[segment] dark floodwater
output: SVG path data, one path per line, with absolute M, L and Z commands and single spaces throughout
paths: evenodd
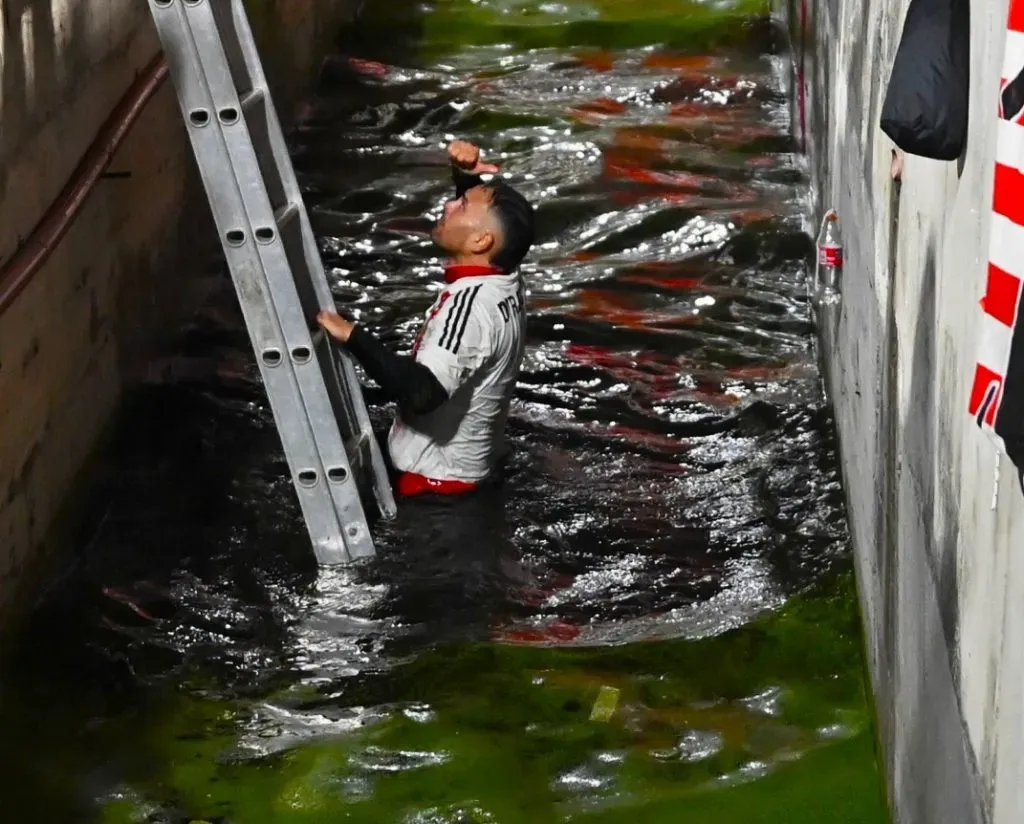
M 343 40 L 290 143 L 338 302 L 396 346 L 407 346 L 438 287 L 439 258 L 421 233 L 451 191 L 440 147 L 453 136 L 475 140 L 537 206 L 541 237 L 525 271 L 530 293 L 529 348 L 509 427 L 509 456 L 501 493 L 469 507 L 404 506 L 398 521 L 378 528 L 380 561 L 368 568 L 316 574 L 233 294 L 219 263 L 202 276 L 209 294 L 147 389 L 131 399 L 110 467 L 110 487 L 96 494 L 96 528 L 78 554 L 79 562 L 35 613 L 0 681 L 0 807 L 33 821 L 410 822 L 609 820 L 731 822 L 884 821 L 861 669 L 860 641 L 831 417 L 819 387 L 804 280 L 810 245 L 803 226 L 805 179 L 789 130 L 784 44 L 754 3 L 441 0 L 372 10 Z M 368 389 L 382 427 L 391 414 Z

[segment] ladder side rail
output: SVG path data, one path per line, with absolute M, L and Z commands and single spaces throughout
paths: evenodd
M 230 158 L 230 165 L 219 174 L 235 177 L 245 207 L 247 244 L 254 243 L 263 266 L 285 340 L 287 355 L 293 363 L 308 419 L 322 462 L 322 473 L 343 524 L 349 553 L 355 558 L 374 555 L 372 538 L 344 437 L 316 352 L 314 328 L 316 307 L 304 303 L 295 276 L 306 263 L 295 255 L 297 220 L 302 200 L 284 203 L 275 210 L 264 177 L 265 173 L 247 125 L 246 108 L 256 117 L 272 108 L 268 90 L 257 82 L 247 96 L 253 101 L 248 107 L 238 96 L 225 49 L 209 2 L 187 8 L 186 14 L 211 93 Z M 282 427 L 298 425 L 297 421 L 285 420 Z
M 241 56 L 245 67 L 235 67 L 236 75 L 245 77 L 252 88 L 263 90 L 266 96 L 263 111 L 254 113 L 254 118 L 262 114 L 266 119 L 266 135 L 284 194 L 288 201 L 298 205 L 305 269 L 300 273 L 298 265 L 294 267 L 293 274 L 307 278 L 316 296 L 319 308 L 334 311 L 335 303 L 324 269 L 317 242 L 304 203 L 281 127 L 242 0 L 230 0 L 231 20 L 225 20 L 223 15 L 218 15 L 222 35 L 231 40 L 238 39 L 227 48 L 229 54 Z M 335 414 L 344 415 L 352 435 L 362 434 L 363 438 L 356 438 L 369 453 L 373 492 L 382 515 L 386 518 L 394 518 L 397 509 L 386 467 L 364 400 L 352 358 L 346 351 L 334 346 L 327 346 L 329 360 L 324 366 L 325 378 L 335 394 Z
M 172 79 L 214 219 L 257 360 L 309 534 L 320 563 L 338 563 L 349 559 L 340 522 L 325 482 L 312 431 L 300 402 L 299 389 L 260 261 L 251 244 L 236 245 L 227 239 L 245 212 L 237 182 L 210 173 L 231 163 L 222 132 L 216 126 L 214 106 L 183 9 L 158 0 L 150 0 L 155 24 L 167 58 Z M 281 426 L 285 420 L 295 421 L 297 425 Z

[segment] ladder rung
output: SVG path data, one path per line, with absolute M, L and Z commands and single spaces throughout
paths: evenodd
M 359 473 L 367 463 L 366 458 L 366 448 L 370 437 L 364 433 L 358 433 L 345 440 L 345 446 L 350 465 L 355 473 Z
M 240 104 L 244 117 L 256 105 L 262 102 L 265 96 L 262 89 L 256 88 L 241 96 Z
M 297 204 L 293 203 L 287 203 L 275 211 L 275 221 L 280 231 L 284 227 L 299 215 L 299 208 Z

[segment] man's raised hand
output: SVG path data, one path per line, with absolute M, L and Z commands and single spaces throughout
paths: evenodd
M 448 153 L 452 163 L 472 175 L 495 174 L 500 170 L 495 164 L 481 163 L 480 158 L 480 148 L 466 141 L 452 141 L 448 148 Z

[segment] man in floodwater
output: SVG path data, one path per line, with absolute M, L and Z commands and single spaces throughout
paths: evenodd
M 497 176 L 498 167 L 481 162 L 480 150 L 469 142 L 455 141 L 448 147 L 456 190 L 432 233 L 435 243 L 451 257 L 445 268 L 445 287 L 429 310 L 409 356 L 392 353 L 368 331 L 330 311 L 319 314 L 318 322 L 331 336 L 347 347 L 385 394 L 398 403 L 398 413 L 388 437 L 387 451 L 396 474 L 395 487 L 399 496 L 459 494 L 475 490 L 492 476 L 499 457 L 506 420 L 524 352 L 525 316 L 524 284 L 517 270 L 534 240 L 534 210 L 523 196 Z M 481 179 L 483 174 L 496 175 L 486 183 Z

